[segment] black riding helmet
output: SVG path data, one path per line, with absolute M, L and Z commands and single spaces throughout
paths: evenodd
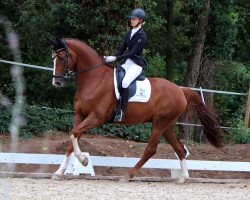
M 132 11 L 128 17 L 129 19 L 134 18 L 138 18 L 143 20 L 144 22 L 146 20 L 146 16 L 145 11 L 140 8 L 137 8 L 133 10 Z

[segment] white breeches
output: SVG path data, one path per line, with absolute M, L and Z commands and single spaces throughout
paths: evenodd
M 130 85 L 133 80 L 139 76 L 142 71 L 142 67 L 141 67 L 133 62 L 131 59 L 127 59 L 125 63 L 122 65 L 121 66 L 125 69 L 126 73 L 124 78 L 122 82 L 122 88 L 126 88 Z

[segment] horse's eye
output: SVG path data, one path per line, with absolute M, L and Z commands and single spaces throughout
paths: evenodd
M 64 58 L 60 56 L 57 55 L 58 60 L 60 61 L 64 61 Z

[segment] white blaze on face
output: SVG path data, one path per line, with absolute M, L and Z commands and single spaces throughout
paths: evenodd
M 56 56 L 53 60 L 54 65 L 53 68 L 53 76 L 55 75 L 56 71 L 56 58 L 57 60 Z M 52 78 L 52 85 L 55 86 L 55 77 Z

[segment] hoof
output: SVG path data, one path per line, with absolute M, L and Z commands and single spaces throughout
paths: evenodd
M 87 166 L 89 161 L 88 157 L 84 155 L 84 153 L 79 154 L 81 155 L 76 156 L 80 163 L 85 167 Z
M 180 177 L 177 181 L 178 184 L 182 184 L 186 182 L 184 181 L 187 180 L 183 177 Z
M 122 177 L 119 181 L 119 183 L 128 183 L 129 182 L 129 178 L 126 176 Z
M 50 178 L 53 180 L 61 181 L 63 179 L 62 176 L 63 175 L 57 174 L 52 174 L 54 175 Z
M 84 159 L 81 163 L 82 165 L 86 167 L 88 164 L 89 160 L 87 156 L 86 155 Z

